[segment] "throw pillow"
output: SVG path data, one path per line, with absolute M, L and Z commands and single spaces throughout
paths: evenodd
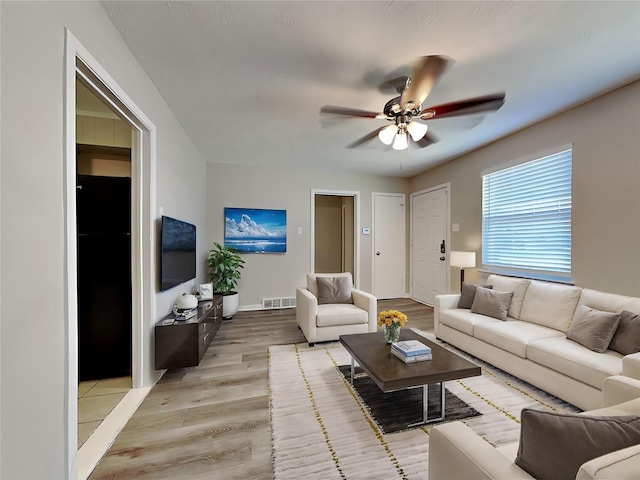
M 507 318 L 509 307 L 513 296 L 513 292 L 504 292 L 496 291 L 481 286 L 477 286 L 475 296 L 471 309 L 471 312 L 481 314 L 502 320 L 506 320 Z
M 609 346 L 609 349 L 617 352 L 623 355 L 628 355 L 633 353 L 640 352 L 640 315 L 634 313 L 629 311 L 622 311 L 619 316 L 619 323 Z
M 350 279 L 346 277 L 317 277 L 318 295 L 318 304 L 353 303 L 352 299 L 351 290 L 352 287 Z
M 599 353 L 604 353 L 607 349 L 615 332 L 619 322 L 619 314 L 595 310 L 584 305 L 578 305 L 574 318 L 566 335 L 567 339 L 571 340 Z
M 463 282 L 461 288 L 461 295 L 458 303 L 456 308 L 463 309 L 471 309 L 475 296 L 477 285 L 469 283 Z M 482 285 L 482 287 L 491 289 L 494 287 L 491 285 Z
M 632 415 L 620 416 L 593 416 L 540 411 L 524 407 L 521 413 L 521 427 L 519 449 L 514 463 L 538 480 L 554 479 L 553 480 L 575 479 L 581 465 L 588 461 L 611 452 L 640 443 L 640 417 Z

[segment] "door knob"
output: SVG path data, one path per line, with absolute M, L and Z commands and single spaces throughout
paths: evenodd
M 441 256 L 440 259 L 441 261 L 445 261 L 445 257 L 443 256 Z
M 382 253 L 380 251 L 376 251 L 376 255 L 378 256 Z

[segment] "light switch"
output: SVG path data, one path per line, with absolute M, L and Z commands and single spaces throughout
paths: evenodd
M 370 228 L 362 228 L 362 234 L 365 235 L 370 235 L 371 233 L 371 232 Z
M 459 223 L 453 223 L 452 226 L 452 232 L 458 232 L 459 230 Z
M 302 234 L 303 230 L 302 227 L 298 227 L 297 229 L 297 233 L 300 234 Z

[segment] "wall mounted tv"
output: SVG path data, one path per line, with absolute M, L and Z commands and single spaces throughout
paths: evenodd
M 161 290 L 165 291 L 175 286 L 195 278 L 196 276 L 196 226 L 167 216 L 162 216 L 161 243 Z

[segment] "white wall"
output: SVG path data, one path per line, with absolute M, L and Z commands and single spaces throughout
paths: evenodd
M 640 169 L 640 81 L 619 89 L 492 144 L 413 178 L 411 184 L 411 192 L 451 181 L 451 223 L 460 223 L 460 232 L 451 232 L 451 250 L 476 250 L 481 260 L 481 198 L 482 193 L 481 172 L 486 169 L 573 143 L 572 271 L 574 283 L 579 286 L 640 297 Z M 452 269 L 451 291 L 458 291 L 458 269 Z M 464 276 L 473 282 L 477 279 L 477 269 L 467 269 Z
M 214 241 L 222 244 L 224 239 L 224 207 L 269 208 L 287 210 L 287 254 L 250 254 L 242 255 L 246 262 L 239 285 L 241 307 L 261 304 L 261 298 L 295 296 L 295 289 L 306 284 L 306 275 L 311 269 L 311 189 L 354 191 L 360 192 L 360 228 L 372 226 L 372 192 L 395 192 L 406 193 L 408 179 L 383 177 L 349 173 L 293 169 L 279 169 L 209 164 L 207 171 L 207 238 L 211 247 Z M 367 291 L 372 291 L 372 235 L 360 235 L 360 276 L 359 287 Z M 298 227 L 302 228 L 302 234 L 297 233 Z
M 64 27 L 68 28 L 157 128 L 156 206 L 164 208 L 164 213 L 193 223 L 204 233 L 206 176 L 204 162 L 155 88 L 124 43 L 99 4 L 94 2 L 0 2 L 1 36 L 1 121 L 2 125 L 0 203 L 2 268 L 0 278 L 2 304 L 0 310 L 0 350 L 2 402 L 0 408 L 0 477 L 8 479 L 63 479 L 72 475 L 72 466 L 67 463 L 65 376 L 67 310 L 65 306 L 63 196 Z M 154 322 L 165 313 L 179 294 L 190 289 L 205 278 L 204 262 L 207 246 L 203 234 L 197 239 L 201 257 L 197 280 L 162 294 L 156 292 L 157 285 L 146 285 L 155 297 L 156 318 L 145 318 L 145 347 L 149 352 Z M 144 374 L 145 383 L 153 382 L 159 375 L 150 367 Z M 145 239 L 148 249 L 154 247 Z

